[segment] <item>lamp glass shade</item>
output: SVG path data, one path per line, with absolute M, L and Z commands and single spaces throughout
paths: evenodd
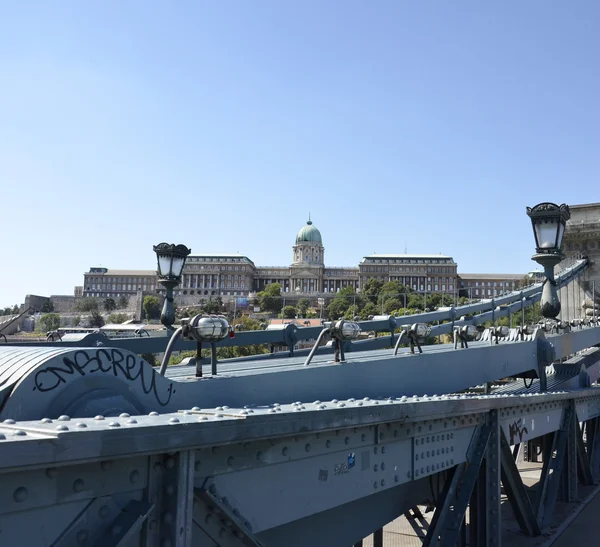
M 557 231 L 561 231 L 562 226 L 559 224 L 558 219 L 547 220 L 549 221 L 536 222 L 535 227 L 538 245 L 539 248 L 548 250 L 561 248 L 557 244 Z M 564 233 L 564 228 L 562 230 Z
M 176 256 L 172 256 L 171 270 L 170 275 L 177 278 L 181 276 L 185 261 L 185 257 Z
M 158 255 L 158 261 L 159 275 L 162 277 L 166 277 L 171 275 L 171 255 Z

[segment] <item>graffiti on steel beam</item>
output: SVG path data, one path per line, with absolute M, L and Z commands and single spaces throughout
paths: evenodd
M 170 401 L 172 396 L 175 391 L 173 382 L 168 382 L 168 387 L 161 394 L 157 385 L 157 372 L 142 359 L 131 353 L 126 354 L 115 348 L 108 349 L 88 350 L 77 350 L 72 357 L 63 357 L 63 366 L 53 365 L 47 366 L 37 371 L 34 378 L 34 391 L 45 392 L 53 391 L 73 377 L 78 375 L 82 377 L 97 373 L 112 374 L 116 377 L 120 377 L 130 382 L 138 382 L 146 395 L 152 395 L 160 406 L 166 406 Z
M 514 445 L 517 442 L 521 442 L 524 434 L 528 434 L 528 428 L 525 426 L 522 418 L 520 418 L 515 421 L 509 425 L 509 429 L 510 445 Z

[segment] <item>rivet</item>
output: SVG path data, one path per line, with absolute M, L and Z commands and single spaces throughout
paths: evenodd
M 58 431 L 68 431 L 68 427 L 65 425 L 60 425 L 56 427 L 57 432 Z
M 223 418 L 223 414 L 219 413 L 217 413 L 216 415 L 215 413 L 215 418 Z
M 376 480 L 373 484 L 374 489 L 377 489 L 378 488 L 378 484 Z
M 159 416 L 159 413 L 155 411 L 151 411 L 149 414 L 149 416 Z
M 40 420 L 41 422 L 41 423 L 45 424 L 52 423 L 52 420 L 48 418 L 44 418 Z
M 126 423 L 129 424 L 137 424 L 137 420 L 133 418 L 130 418 L 126 420 Z
M 310 452 L 311 448 L 310 442 L 309 444 L 308 442 L 305 446 L 305 450 L 306 452 Z
M 10 425 L 12 425 L 16 423 L 17 422 L 13 419 L 5 419 L 3 423 Z
M 102 461 L 100 465 L 102 470 L 107 471 L 105 470 L 109 470 L 112 466 L 112 462 L 107 460 L 108 461 Z
M 234 458 L 235 457 L 231 456 L 227 459 L 227 465 L 230 467 L 232 467 L 234 463 Z
M 259 461 L 263 460 L 262 459 L 262 452 L 258 451 L 256 454 L 256 459 Z
M 17 430 L 12 434 L 15 436 L 25 436 L 28 434 L 23 430 Z
M 55 468 L 50 468 L 46 469 L 46 476 L 50 479 L 55 478 L 58 474 L 58 470 Z
M 135 470 L 131 472 L 129 478 L 131 483 L 134 484 L 139 481 L 140 476 L 139 471 Z
M 191 410 L 195 412 L 202 410 L 199 408 L 201 407 L 196 406 L 193 406 Z
M 82 422 L 78 422 L 76 425 L 77 428 L 87 428 L 87 424 Z
M 345 443 L 347 446 L 350 442 L 350 438 L 349 437 L 345 437 Z
M 383 446 L 381 448 L 381 452 L 383 455 L 386 451 L 386 448 L 387 447 Z
M 385 464 L 383 461 L 381 464 L 381 469 L 382 471 L 385 470 Z
M 99 509 L 99 516 L 104 519 L 105 518 L 108 516 L 110 511 L 109 510 L 108 506 L 104 505 Z
M 118 525 L 114 525 L 111 529 L 111 534 L 114 536 L 116 536 L 120 534 L 122 530 L 122 526 Z
M 79 492 L 83 491 L 84 487 L 84 482 L 82 479 L 78 479 L 74 481 L 73 485 L 73 489 L 75 492 Z
M 178 419 L 179 418 L 173 417 L 169 419 L 169 423 L 178 423 L 181 421 Z
M 100 415 L 96 415 L 94 419 L 98 421 L 104 420 L 105 419 L 104 416 Z
M 199 417 L 198 421 L 207 421 L 208 419 L 208 417 L 204 416 L 200 416 L 202 417 Z
M 377 472 L 379 470 L 378 465 L 374 465 L 373 470 L 375 472 Z
M 361 442 L 365 442 L 366 440 L 366 436 L 367 435 L 363 434 L 361 436 Z
M 172 521 L 173 516 L 171 512 L 165 512 L 163 516 L 163 522 L 165 522 L 167 524 L 171 523 Z
M 115 427 L 113 428 L 120 427 L 120 423 L 118 422 L 110 422 L 109 425 L 109 427 Z
M 88 533 L 87 530 L 80 530 L 77 534 L 77 540 L 79 543 L 83 543 L 87 541 L 88 537 Z
M 380 483 L 381 487 L 384 487 L 385 485 L 385 480 L 383 479 L 381 479 Z
M 396 475 L 394 476 L 394 480 L 396 483 L 399 482 L 399 477 L 400 476 Z
M 285 446 L 282 450 L 282 454 L 283 456 L 287 456 L 288 452 L 288 448 L 286 447 Z
M 121 418 L 129 418 L 130 416 L 130 414 L 126 413 L 122 413 L 118 416 Z
M 19 503 L 24 501 L 26 500 L 28 495 L 28 489 L 24 487 L 20 487 L 15 490 L 13 497 L 15 501 Z

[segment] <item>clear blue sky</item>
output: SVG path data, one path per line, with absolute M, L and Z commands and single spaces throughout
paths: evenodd
M 163 241 L 188 244 L 194 252 L 238 252 L 246 254 L 258 265 L 289 265 L 294 237 L 311 211 L 314 223 L 322 231 L 328 265 L 351 266 L 371 252 L 439 252 L 453 256 L 462 272 L 525 272 L 532 268 L 533 239 L 525 207 L 545 200 L 572 204 L 598 201 L 600 108 L 600 2 L 594 1 L 347 1 L 308 0 L 37 2 L 0 2 L 0 197 L 3 258 L 0 269 L 0 306 L 22 303 L 26 294 L 71 294 L 90 266 L 154 269 L 153 244 Z

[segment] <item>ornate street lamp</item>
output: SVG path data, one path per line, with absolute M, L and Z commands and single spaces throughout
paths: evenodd
M 166 296 L 161 316 L 161 322 L 167 329 L 171 329 L 175 321 L 175 316 L 173 302 L 173 289 L 180 283 L 183 268 L 186 260 L 191 251 L 184 245 L 178 245 L 165 243 L 161 243 L 152 247 L 157 256 L 157 266 L 158 282 L 166 289 Z
M 562 250 L 562 242 L 566 224 L 570 217 L 569 207 L 565 204 L 559 205 L 546 202 L 539 204 L 532 208 L 527 207 L 527 215 L 531 218 L 536 244 L 536 253 L 532 258 L 544 268 L 545 279 L 543 285 L 541 301 L 541 310 L 544 317 L 550 319 L 554 319 L 560 314 L 561 307 L 556 288 L 556 282 L 554 278 L 554 268 L 564 257 Z

